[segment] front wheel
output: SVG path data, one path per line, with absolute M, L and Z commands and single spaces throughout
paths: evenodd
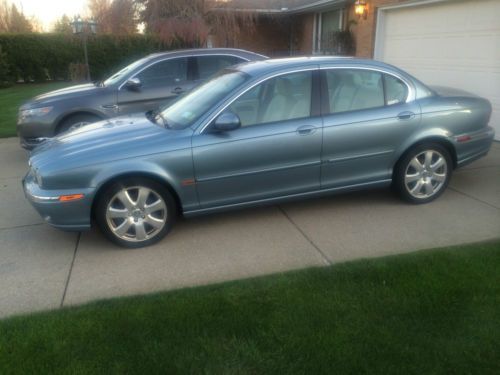
M 412 203 L 421 204 L 429 202 L 435 199 L 444 192 L 449 182 L 452 172 L 453 164 L 448 150 L 439 144 L 423 144 L 410 149 L 396 165 L 394 177 L 394 185 L 402 198 Z
M 70 132 L 90 124 L 100 121 L 100 118 L 94 115 L 88 114 L 78 114 L 71 116 L 64 121 L 59 127 L 56 134 L 60 134 L 66 132 Z
M 139 178 L 130 178 L 115 183 L 107 188 L 98 199 L 96 207 L 96 220 L 102 232 L 113 242 L 123 247 L 136 248 L 152 245 L 165 237 L 172 227 L 177 215 L 176 204 L 168 189 L 155 181 Z

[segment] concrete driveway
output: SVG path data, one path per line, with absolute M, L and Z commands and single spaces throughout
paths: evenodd
M 156 291 L 255 276 L 313 266 L 321 266 L 363 257 L 373 257 L 422 249 L 491 239 L 500 237 L 500 144 L 495 142 L 488 157 L 455 172 L 448 191 L 437 201 L 427 205 L 413 206 L 404 203 L 387 190 L 363 192 L 215 215 L 180 221 L 168 237 L 156 246 L 135 250 L 126 250 L 110 245 L 97 230 L 80 234 L 57 231 L 45 224 L 24 198 L 20 182 L 27 169 L 26 154 L 19 147 L 17 139 L 2 139 L 0 145 L 0 316 L 77 304 L 95 299 Z

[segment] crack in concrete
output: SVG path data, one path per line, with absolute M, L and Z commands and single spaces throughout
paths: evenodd
M 291 218 L 282 207 L 278 205 L 277 207 L 288 220 L 302 235 L 314 248 L 319 254 L 326 265 L 330 265 L 334 264 L 332 262 L 326 255 L 307 235 Z
M 467 197 L 476 201 L 484 204 L 490 207 L 495 209 L 500 210 L 500 207 L 498 207 L 488 202 L 484 201 L 466 193 L 459 190 L 456 190 L 458 189 L 451 186 L 449 184 L 447 188 L 451 190 Z
M 22 228 L 30 227 L 35 226 L 45 225 L 45 222 L 39 222 L 41 223 L 37 223 L 21 225 L 10 227 L 6 227 L 0 228 L 0 231 L 4 230 L 8 230 Z
M 78 236 L 77 237 L 73 256 L 68 275 L 62 297 L 60 305 L 60 309 L 61 308 L 63 307 L 69 284 L 73 268 L 76 257 L 76 255 L 80 240 L 81 236 L 81 232 L 78 232 Z

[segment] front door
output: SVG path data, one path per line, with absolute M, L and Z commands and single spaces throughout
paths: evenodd
M 269 79 L 248 90 L 225 109 L 239 116 L 242 126 L 236 130 L 224 132 L 211 131 L 210 124 L 201 134 L 193 136 L 193 155 L 197 189 L 201 207 L 204 208 L 265 199 L 319 189 L 320 181 L 320 154 L 322 135 L 322 118 L 312 111 L 313 92 L 319 92 L 314 76 L 318 72 L 312 70 L 281 75 Z
M 174 58 L 157 62 L 132 77 L 139 79 L 141 84 L 139 88 L 129 87 L 125 84 L 119 89 L 117 97 L 117 102 L 120 114 L 139 112 L 145 112 L 149 110 L 156 109 L 160 106 L 166 105 L 172 101 L 184 92 L 190 89 L 196 83 L 191 79 L 190 72 L 190 59 L 185 57 L 180 58 Z

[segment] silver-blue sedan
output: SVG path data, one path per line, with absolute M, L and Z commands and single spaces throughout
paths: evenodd
M 491 145 L 494 132 L 488 125 L 492 109 L 488 100 L 458 90 L 432 89 L 395 67 L 375 61 L 326 57 L 269 60 L 247 63 L 226 70 L 160 112 L 125 116 L 100 122 L 57 137 L 35 149 L 30 159 L 30 169 L 23 183 L 26 196 L 47 222 L 59 228 L 78 231 L 89 229 L 93 218 L 110 241 L 126 247 L 141 247 L 158 241 L 168 233 L 180 213 L 186 216 L 353 190 L 393 185 L 403 199 L 412 203 L 426 203 L 436 198 L 445 190 L 453 170 L 486 155 Z

